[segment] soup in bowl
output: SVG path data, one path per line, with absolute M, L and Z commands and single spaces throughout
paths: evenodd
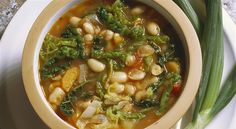
M 34 108 L 41 118 L 52 128 L 106 129 L 128 129 L 159 128 L 169 128 L 181 117 L 190 105 L 197 90 L 200 78 L 201 68 L 201 54 L 198 40 L 193 28 L 187 19 L 177 7 L 171 1 L 165 2 L 145 1 L 99 0 L 95 2 L 92 0 L 86 0 L 82 1 L 62 2 L 56 1 L 52 2 L 44 11 L 36 21 L 30 33 L 24 50 L 23 61 L 23 78 L 27 94 Z M 178 12 L 167 12 L 175 7 Z M 185 17 L 174 16 L 175 13 Z M 182 20 L 185 24 L 181 23 Z

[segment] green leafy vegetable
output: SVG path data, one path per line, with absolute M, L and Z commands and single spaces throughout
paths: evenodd
M 169 97 L 173 88 L 173 85 L 181 79 L 181 76 L 179 74 L 173 73 L 168 73 L 167 75 L 167 79 L 169 82 L 169 83 L 166 88 L 162 94 L 160 104 L 160 108 L 158 112 L 163 112 L 161 111 L 165 110 L 166 107 L 168 103 Z
M 103 99 L 106 91 L 103 85 L 99 82 L 97 82 L 96 85 L 96 92 L 99 96 L 99 97 Z
M 117 1 L 111 6 L 107 7 L 108 8 L 102 7 L 98 8 L 96 13 L 100 20 L 110 29 L 114 31 L 119 33 L 124 34 L 125 32 L 128 28 L 127 24 L 129 24 L 129 22 L 123 11 L 124 7 L 123 3 L 119 0 L 115 0 Z
M 145 117 L 146 116 L 142 113 L 139 113 L 129 112 L 117 111 L 117 115 L 118 114 L 120 119 L 123 120 L 130 120 L 134 119 L 135 120 L 139 120 Z
M 147 108 L 159 106 L 159 101 L 155 99 L 144 99 L 146 100 L 142 100 L 139 102 L 135 102 L 135 105 L 142 108 Z
M 86 81 L 82 83 L 78 86 L 74 87 L 64 98 L 60 105 L 59 106 L 62 113 L 67 116 L 71 116 L 75 111 L 74 108 L 74 104 L 73 104 L 76 100 L 81 99 L 85 99 L 91 96 L 92 95 L 88 92 L 83 90 L 83 86 L 84 86 L 88 83 L 92 81 L 90 80 L 88 81 Z
M 41 73 L 41 75 L 42 79 L 46 80 L 47 79 L 53 77 L 57 74 L 63 72 L 64 72 L 68 67 L 69 69 L 70 63 L 63 63 L 65 64 L 61 64 L 53 67 L 48 68 L 47 66 L 50 65 L 51 67 L 51 64 L 47 64 L 46 66 L 42 68 Z

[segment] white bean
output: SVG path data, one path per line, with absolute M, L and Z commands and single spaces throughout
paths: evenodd
M 145 9 L 145 7 L 141 6 L 137 6 L 135 7 L 131 10 L 131 14 L 134 15 L 139 15 L 143 13 L 144 13 Z
M 151 73 L 155 76 L 160 75 L 163 71 L 163 69 L 159 66 L 161 65 L 153 64 L 151 67 Z
M 111 84 L 109 88 L 110 88 L 111 92 L 120 93 L 122 93 L 124 90 L 125 89 L 123 84 L 121 84 L 116 82 L 112 84 Z
M 110 30 L 106 30 L 105 34 L 104 35 L 104 39 L 108 41 L 112 39 L 114 34 L 114 32 Z
M 125 93 L 126 93 L 131 96 L 134 95 L 134 94 L 136 90 L 136 88 L 132 85 L 130 84 L 126 84 L 125 87 Z
M 95 59 L 88 59 L 88 65 L 91 69 L 92 71 L 97 72 L 101 72 L 105 69 L 105 65 L 99 61 Z
M 83 34 L 83 30 L 80 28 L 76 28 L 77 33 L 81 35 Z
M 56 105 L 59 105 L 65 95 L 65 93 L 60 87 L 56 87 L 53 91 L 49 96 L 49 102 Z
M 149 45 L 144 45 L 140 47 L 139 47 L 138 51 L 139 51 L 141 57 L 146 57 L 151 55 L 154 54 L 155 50 Z
M 93 39 L 93 35 L 91 34 L 88 34 L 84 35 L 84 40 L 87 42 L 91 42 Z
M 73 26 L 77 27 L 79 23 L 81 20 L 81 18 L 74 16 L 70 18 L 70 22 Z
M 138 91 L 135 95 L 135 100 L 138 101 L 139 101 L 146 97 L 146 91 L 144 90 L 140 90 L 142 91 Z
M 94 34 L 94 28 L 92 24 L 88 22 L 86 22 L 83 24 L 83 28 L 86 33 L 90 34 Z
M 114 72 L 111 78 L 111 81 L 114 82 L 122 83 L 126 82 L 128 78 L 126 73 L 124 72 Z
M 132 80 L 140 80 L 144 79 L 144 78 L 146 75 L 147 74 L 143 71 L 138 69 L 134 69 L 132 70 L 128 73 L 128 77 Z
M 133 55 L 128 55 L 126 58 L 126 62 L 125 62 L 127 66 L 131 66 L 135 63 L 136 59 L 137 58 Z
M 114 37 L 113 39 L 115 44 L 118 45 L 123 42 L 124 39 L 119 35 L 121 34 L 116 33 L 115 32 Z
M 159 35 L 160 33 L 160 29 L 158 25 L 154 22 L 151 22 L 147 24 L 147 28 L 146 28 L 149 34 L 154 35 Z

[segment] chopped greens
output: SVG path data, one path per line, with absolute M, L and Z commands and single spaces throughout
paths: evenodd
M 86 81 L 82 83 L 78 86 L 74 87 L 64 98 L 59 107 L 60 107 L 61 112 L 65 115 L 67 116 L 71 116 L 75 111 L 74 106 L 74 104 L 73 104 L 76 100 L 90 97 L 92 95 L 88 92 L 83 90 L 83 88 L 87 83 L 91 82 L 90 80 L 88 81 Z

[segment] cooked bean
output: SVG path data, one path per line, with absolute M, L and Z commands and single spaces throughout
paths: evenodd
M 92 24 L 88 22 L 86 22 L 83 24 L 83 28 L 86 33 L 90 34 L 94 34 L 94 28 Z
M 53 91 L 49 96 L 49 102 L 56 105 L 59 105 L 65 95 L 65 93 L 60 87 L 56 87 Z
M 121 34 L 115 33 L 113 39 L 115 44 L 118 45 L 123 42 L 124 39 L 119 35 Z
M 137 6 L 135 7 L 131 10 L 131 14 L 134 15 L 139 15 L 143 13 L 144 13 L 145 9 L 145 7 L 143 6 Z
M 128 77 L 132 80 L 140 80 L 144 79 L 144 78 L 146 75 L 147 74 L 143 71 L 138 69 L 134 69 L 129 72 Z
M 70 18 L 70 22 L 73 26 L 77 27 L 79 23 L 81 20 L 81 18 L 74 16 Z
M 105 65 L 99 61 L 95 59 L 88 59 L 88 65 L 91 69 L 92 71 L 97 72 L 101 72 L 105 69 Z
M 140 46 L 138 50 L 141 56 L 142 57 L 146 57 L 151 55 L 154 54 L 155 50 L 149 45 L 142 45 L 144 46 Z
M 149 34 L 154 35 L 159 35 L 160 33 L 160 29 L 158 25 L 154 22 L 149 22 L 151 23 L 148 23 L 146 28 Z
M 112 39 L 114 35 L 114 32 L 110 30 L 106 30 L 105 34 L 104 35 L 104 39 L 107 40 L 107 41 Z
M 153 64 L 151 67 L 151 73 L 155 76 L 160 75 L 163 71 L 163 69 L 159 66 L 161 65 Z
M 116 82 L 112 84 L 111 83 L 110 87 L 109 87 L 111 92 L 120 93 L 122 93 L 124 90 L 124 84 L 121 84 Z
M 171 72 L 180 73 L 180 66 L 177 62 L 173 61 L 169 61 L 171 62 L 167 62 L 165 65 L 168 71 Z
M 127 66 L 131 66 L 135 63 L 136 59 L 137 58 L 133 55 L 128 55 L 126 58 L 126 62 L 125 62 Z
M 126 84 L 125 87 L 125 93 L 126 93 L 131 96 L 135 94 L 136 89 L 133 85 L 129 84 Z
M 93 35 L 91 34 L 88 34 L 84 35 L 84 40 L 87 42 L 91 42 L 93 39 Z
M 81 35 L 83 34 L 83 30 L 80 28 L 76 28 L 77 33 Z
M 111 78 L 111 81 L 114 82 L 123 83 L 127 81 L 128 79 L 127 74 L 124 72 L 114 72 Z

